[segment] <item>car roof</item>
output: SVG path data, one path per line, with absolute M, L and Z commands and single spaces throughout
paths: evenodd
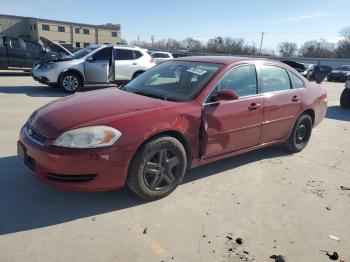
M 153 53 L 157 53 L 168 54 L 172 54 L 170 52 L 162 51 L 152 51 Z
M 242 62 L 255 61 L 261 61 L 270 62 L 278 64 L 285 66 L 285 64 L 279 62 L 274 60 L 271 60 L 263 58 L 244 57 L 228 56 L 188 56 L 186 57 L 176 58 L 176 60 L 184 61 L 203 62 L 221 64 L 225 64 L 225 65 Z

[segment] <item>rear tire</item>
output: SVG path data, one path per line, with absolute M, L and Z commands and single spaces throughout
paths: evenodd
M 80 78 L 76 73 L 68 71 L 61 76 L 59 83 L 60 89 L 61 87 L 63 91 L 67 93 L 74 93 L 79 90 L 82 85 L 82 82 Z
M 129 168 L 129 172 L 127 182 L 128 187 L 137 195 L 142 198 L 149 200 L 154 200 L 162 198 L 170 194 L 180 184 L 187 169 L 187 159 L 185 150 L 182 144 L 178 140 L 173 137 L 163 136 L 152 140 L 143 145 L 136 154 Z
M 301 151 L 305 148 L 309 141 L 311 136 L 313 124 L 312 118 L 307 114 L 303 114 L 298 118 L 288 139 L 285 144 L 285 148 L 289 151 L 293 153 L 296 153 Z
M 342 93 L 340 99 L 340 104 L 342 108 L 346 109 L 350 109 L 350 88 L 345 88 Z

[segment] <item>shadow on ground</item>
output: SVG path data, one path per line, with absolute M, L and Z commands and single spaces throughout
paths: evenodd
M 31 74 L 31 72 L 17 71 L 1 71 L 0 73 L 0 77 L 3 76 L 30 76 Z
M 339 106 L 331 106 L 327 108 L 326 118 L 337 120 L 346 121 L 350 121 L 350 110 L 348 109 L 344 109 Z
M 59 190 L 43 183 L 27 173 L 25 171 L 17 156 L 6 157 L 0 158 L 0 235 L 12 233 L 54 225 L 82 218 L 129 208 L 148 203 L 147 201 L 142 200 L 137 197 L 127 188 L 123 189 L 105 192 L 72 192 Z M 187 183 L 207 177 L 218 173 L 224 171 L 264 159 L 277 157 L 286 155 L 286 152 L 277 147 L 272 147 L 241 155 L 242 156 L 233 157 L 190 170 L 182 183 Z
M 0 86 L 0 95 L 1 93 L 10 94 L 24 94 L 31 97 L 63 97 L 68 95 L 70 94 L 64 93 L 60 88 L 56 88 L 42 85 L 40 86 Z M 112 86 L 98 85 L 94 85 L 92 86 L 85 86 L 78 92 L 83 92 L 95 90 L 105 88 L 111 87 Z

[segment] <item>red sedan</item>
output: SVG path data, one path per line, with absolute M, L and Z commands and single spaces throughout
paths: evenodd
M 289 66 L 275 61 L 248 58 L 226 57 L 211 57 L 188 57 L 165 62 L 145 72 L 121 89 L 111 88 L 62 98 L 35 111 L 21 130 L 18 152 L 26 167 L 40 179 L 54 186 L 66 189 L 94 191 L 121 188 L 126 184 L 139 196 L 149 199 L 158 199 L 171 193 L 180 183 L 187 169 L 221 159 L 275 144 L 283 143 L 289 151 L 298 152 L 304 149 L 310 138 L 312 130 L 325 116 L 327 105 L 327 91 L 319 85 L 310 82 Z

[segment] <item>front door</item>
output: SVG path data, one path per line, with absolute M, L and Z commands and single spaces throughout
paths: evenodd
M 257 78 L 255 66 L 250 64 L 246 64 L 231 69 L 218 83 L 204 105 L 203 112 L 203 125 L 206 131 L 206 139 L 203 159 L 209 158 L 258 145 L 260 136 L 263 117 L 263 99 L 262 95 L 257 94 Z M 217 91 L 224 89 L 232 89 L 239 95 L 239 99 L 232 101 L 222 101 L 218 103 L 211 100 Z
M 261 93 L 263 93 L 264 112 L 264 116 L 260 142 L 262 144 L 286 138 L 289 134 L 299 113 L 301 105 L 301 89 L 293 89 L 291 83 L 289 75 L 284 68 L 272 65 L 262 65 L 260 70 L 261 82 Z
M 105 84 L 114 81 L 114 72 L 115 68 L 114 63 L 113 47 L 106 47 L 98 51 L 87 58 L 84 63 L 85 77 L 86 81 L 92 83 L 101 83 Z

